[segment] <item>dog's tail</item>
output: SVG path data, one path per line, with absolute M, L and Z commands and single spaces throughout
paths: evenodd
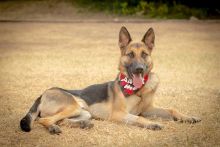
M 26 132 L 30 132 L 31 130 L 31 125 L 34 120 L 38 117 L 39 113 L 40 113 L 38 108 L 41 102 L 41 97 L 43 96 L 41 96 L 37 98 L 27 114 L 26 114 L 24 118 L 21 119 L 20 124 L 21 129 Z

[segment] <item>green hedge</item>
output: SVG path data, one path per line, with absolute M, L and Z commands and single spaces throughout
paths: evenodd
M 120 15 L 133 15 L 144 16 L 150 18 L 179 18 L 177 19 L 189 18 L 192 16 L 202 19 L 207 17 L 207 10 L 203 8 L 191 8 L 185 5 L 178 3 L 174 1 L 168 3 L 160 2 L 162 1 L 157 2 L 151 1 L 150 2 L 142 0 L 71 0 L 73 3 L 93 11 L 100 11 L 102 12 Z

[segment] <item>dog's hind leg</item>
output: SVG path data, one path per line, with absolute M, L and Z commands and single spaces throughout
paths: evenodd
M 79 116 L 67 118 L 62 121 L 61 124 L 64 124 L 70 127 L 79 127 L 83 129 L 86 128 L 92 128 L 94 126 L 91 122 L 92 115 L 86 110 L 82 109 L 82 111 L 81 111 Z
M 70 105 L 66 107 L 61 111 L 55 114 L 55 115 L 44 117 L 39 119 L 38 122 L 47 128 L 48 128 L 49 132 L 52 134 L 57 134 L 61 133 L 61 131 L 58 125 L 54 124 L 58 121 L 69 117 L 79 116 L 80 112 L 81 112 L 81 108 L 80 107 L 75 105 L 75 104 L 71 105 Z

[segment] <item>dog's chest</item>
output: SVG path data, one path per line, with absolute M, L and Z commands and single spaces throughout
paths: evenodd
M 136 95 L 132 95 L 128 97 L 127 96 L 126 101 L 127 111 L 132 114 L 137 115 L 141 113 L 141 109 L 139 105 L 140 105 L 141 101 L 141 97 L 139 97 Z

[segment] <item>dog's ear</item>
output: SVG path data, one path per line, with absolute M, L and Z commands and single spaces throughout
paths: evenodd
M 147 32 L 145 34 L 142 40 L 142 42 L 144 42 L 147 47 L 151 50 L 153 49 L 155 42 L 155 34 L 153 28 L 149 28 Z
M 131 37 L 127 29 L 125 28 L 127 27 L 122 26 L 122 27 L 119 33 L 119 46 L 121 50 L 122 52 L 128 44 L 132 41 Z

